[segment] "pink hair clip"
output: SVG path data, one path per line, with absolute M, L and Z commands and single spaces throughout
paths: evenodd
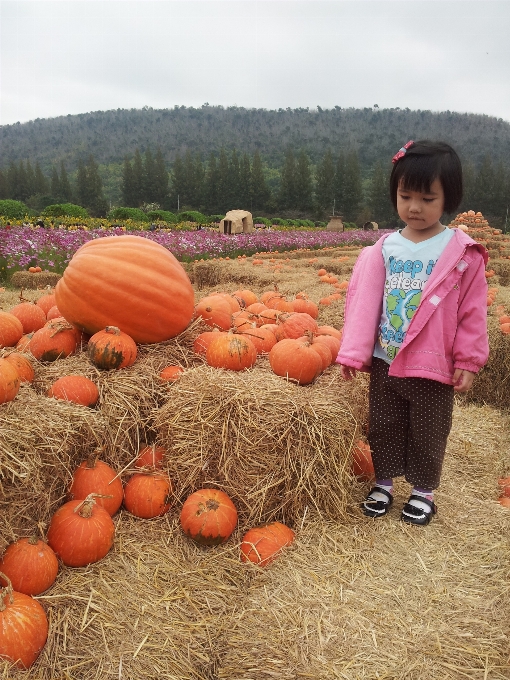
M 407 149 L 408 149 L 414 144 L 414 140 L 410 140 L 394 155 L 392 159 L 392 163 L 395 163 L 403 157 L 405 156 Z

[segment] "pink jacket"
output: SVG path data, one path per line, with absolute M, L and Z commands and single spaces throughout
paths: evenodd
M 453 371 L 458 368 L 476 373 L 487 361 L 489 352 L 487 329 L 487 284 L 484 270 L 488 259 L 487 251 L 462 231 L 455 229 L 455 233 L 438 260 L 423 291 L 420 303 L 412 319 L 401 348 L 390 366 L 389 375 L 397 377 L 422 377 L 452 385 Z M 386 274 L 382 254 L 383 236 L 375 245 L 363 249 L 355 265 L 346 297 L 345 318 L 342 341 L 336 362 L 363 371 L 369 371 L 379 327 Z

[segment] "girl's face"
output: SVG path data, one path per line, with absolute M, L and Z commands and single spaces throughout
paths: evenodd
M 406 227 L 402 230 L 402 235 L 415 242 L 423 241 L 443 231 L 444 227 L 439 221 L 444 211 L 444 193 L 440 179 L 435 179 L 430 186 L 430 191 L 426 193 L 406 190 L 400 185 L 397 191 L 397 211 L 400 218 L 406 223 Z

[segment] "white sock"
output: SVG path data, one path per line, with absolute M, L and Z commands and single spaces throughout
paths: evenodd
M 383 503 L 388 503 L 388 498 L 383 494 L 377 491 L 371 493 L 371 497 L 375 500 L 385 502 Z M 381 484 L 376 481 L 376 485 L 391 495 L 393 495 L 393 485 Z
M 422 510 L 429 513 L 431 510 L 428 504 L 417 499 L 410 499 L 409 504 Z M 434 499 L 434 495 L 433 491 L 427 492 L 420 491 L 413 487 L 412 491 L 412 495 L 420 496 L 432 502 Z

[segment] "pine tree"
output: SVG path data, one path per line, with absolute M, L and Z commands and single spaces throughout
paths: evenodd
M 317 167 L 316 188 L 316 202 L 320 211 L 329 214 L 332 210 L 335 193 L 335 167 L 331 151 L 328 150 Z
M 28 197 L 32 196 L 36 193 L 35 182 L 35 174 L 29 159 L 27 161 L 26 169 L 27 185 L 27 191 Z
M 240 188 L 240 168 L 239 159 L 236 150 L 233 149 L 229 163 L 228 176 L 228 199 L 229 209 L 241 209 L 242 201 L 241 203 Z
M 283 167 L 281 171 L 281 178 L 279 198 L 279 204 L 282 209 L 294 209 L 297 207 L 296 184 L 296 165 L 293 151 L 290 147 L 285 154 L 285 159 Z
M 89 201 L 89 195 L 87 177 L 87 172 L 85 166 L 81 157 L 78 161 L 76 183 L 76 193 L 79 206 L 86 207 Z
M 186 181 L 184 164 L 179 154 L 177 154 L 172 169 L 172 190 L 171 188 L 172 199 L 176 209 L 179 211 L 184 203 L 183 199 L 186 191 Z
M 337 159 L 336 163 L 334 185 L 334 208 L 335 214 L 339 214 L 345 216 L 344 198 L 345 186 L 345 158 L 343 153 L 340 153 Z
M 17 191 L 18 177 L 18 169 L 14 161 L 10 161 L 8 169 L 6 175 L 7 184 L 8 198 L 14 199 Z
M 60 181 L 57 169 L 52 165 L 52 170 L 50 184 L 50 189 L 51 195 L 57 202 L 61 202 L 61 190 Z
M 492 164 L 491 157 L 487 154 L 484 158 L 475 178 L 474 197 L 476 206 L 473 210 L 480 211 L 486 215 L 493 214 L 495 183 L 495 176 Z
M 229 164 L 227 155 L 224 148 L 221 147 L 218 163 L 218 201 L 220 212 L 226 213 L 227 211 L 231 209 L 229 205 Z
M 259 152 L 256 150 L 253 159 L 251 174 L 251 182 L 252 190 L 251 194 L 252 198 L 252 208 L 251 212 L 256 211 L 254 212 L 264 211 L 268 202 L 271 198 L 271 193 L 265 179 L 261 158 Z
M 346 156 L 344 187 L 343 205 L 345 213 L 345 217 L 347 221 L 354 221 L 357 217 L 359 210 L 360 210 L 363 197 L 361 175 L 357 153 L 353 151 Z
M 168 194 L 169 184 L 169 179 L 164 160 L 160 147 L 159 146 L 155 158 L 155 174 L 154 179 L 155 197 L 155 201 L 160 204 L 163 204 Z
M 215 155 L 211 151 L 205 176 L 204 195 L 205 208 L 209 214 L 216 214 L 220 211 L 218 186 L 219 182 L 218 169 Z
M 195 176 L 195 164 L 190 150 L 188 148 L 184 160 L 184 176 L 185 182 L 183 190 L 182 203 L 184 205 L 192 207 L 196 207 L 197 204 L 195 198 L 196 189 Z
M 72 202 L 72 192 L 71 187 L 63 160 L 60 165 L 60 184 L 61 200 L 64 202 Z
M 22 160 L 20 160 L 18 168 L 18 180 L 16 192 L 17 192 L 16 199 L 21 201 L 25 201 L 28 197 L 27 175 L 26 170 L 24 164 Z
M 143 166 L 142 183 L 142 202 L 147 203 L 152 203 L 156 202 L 156 171 L 154 158 L 150 149 L 146 149 Z
M 140 207 L 143 202 L 143 164 L 141 155 L 138 147 L 135 152 L 133 163 L 133 194 L 132 192 L 133 207 Z
M 461 211 L 469 211 L 475 204 L 475 191 L 476 175 L 474 166 L 471 162 L 463 163 L 463 197 L 460 208 Z
M 389 193 L 389 178 L 381 163 L 378 162 L 373 171 L 370 188 L 369 203 L 373 219 L 378 223 L 386 223 L 394 217 L 394 212 Z
M 494 187 L 493 214 L 498 217 L 502 217 L 505 215 L 506 207 L 506 203 L 505 198 L 507 181 L 506 180 L 506 172 L 502 161 L 500 159 L 494 173 Z
M 122 175 L 121 186 L 122 198 L 123 206 L 128 207 L 137 207 L 134 194 L 134 182 L 133 169 L 129 158 L 126 156 L 124 160 Z
M 204 180 L 205 176 L 203 164 L 199 154 L 197 154 L 195 158 L 193 178 L 194 205 L 198 208 L 202 208 L 204 197 Z
M 0 200 L 6 199 L 9 198 L 8 180 L 7 179 L 6 173 L 4 171 L 0 170 Z
M 36 189 L 35 193 L 42 195 L 47 195 L 49 191 L 49 184 L 47 179 L 43 173 L 38 162 L 36 162 L 35 169 L 35 189 Z
M 252 186 L 250 161 L 248 155 L 244 153 L 241 160 L 240 167 L 239 196 L 242 209 L 248 210 L 252 210 L 251 202 L 252 198 L 251 194 L 252 192 Z
M 85 207 L 88 209 L 92 216 L 98 217 L 105 216 L 108 209 L 107 203 L 103 194 L 103 187 L 98 166 L 92 154 L 89 157 L 86 168 L 88 194 L 89 198 L 89 202 Z
M 296 166 L 295 181 L 296 202 L 295 207 L 302 211 L 309 211 L 312 209 L 313 201 L 313 189 L 309 158 L 303 150 L 301 150 L 298 157 Z

